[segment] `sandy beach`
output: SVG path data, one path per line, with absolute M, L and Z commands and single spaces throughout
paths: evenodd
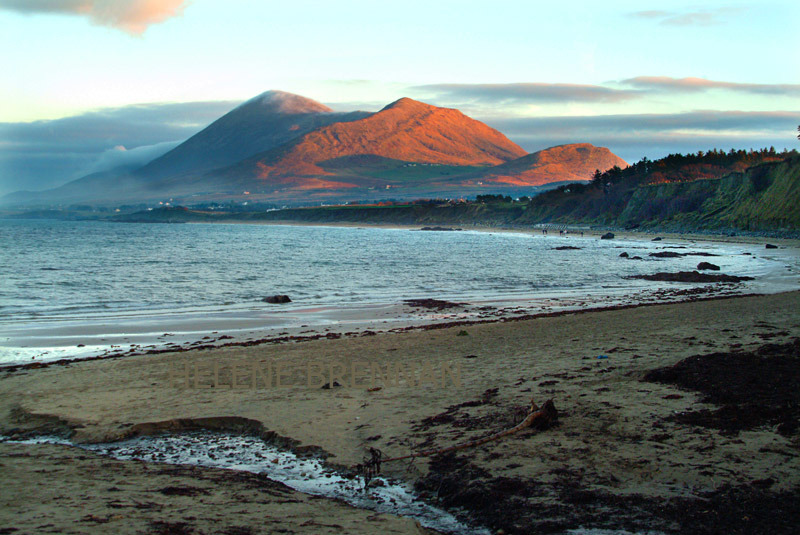
M 774 46 L 797 38 L 800 1 L 779 0 L 760 10 L 726 1 L 635 7 L 635 3 L 504 3 L 226 2 L 179 0 L 0 0 L 0 37 L 9 73 L 0 83 L 0 379 L 0 535 L 78 534 L 175 535 L 800 535 L 800 75 Z
M 800 337 L 800 291 L 773 295 L 729 298 L 542 317 L 275 344 L 246 345 L 104 359 L 7 370 L 0 382 L 0 433 L 14 437 L 59 433 L 78 443 L 112 441 L 144 434 L 203 428 L 255 434 L 302 452 L 325 456 L 331 466 L 349 469 L 361 462 L 370 446 L 390 458 L 480 438 L 514 426 L 526 415 L 531 399 L 540 405 L 551 398 L 559 412 L 558 424 L 544 430 L 527 430 L 484 445 L 448 454 L 382 465 L 382 473 L 415 485 L 421 497 L 444 507 L 463 507 L 465 517 L 498 533 L 559 532 L 582 527 L 705 533 L 735 521 L 747 532 L 785 532 L 796 512 L 800 467 L 798 436 L 789 413 L 747 405 L 748 421 L 706 417 L 724 404 L 708 404 L 705 393 L 652 378 L 648 373 L 698 355 L 761 351 L 761 359 L 776 354 L 796 370 L 796 349 L 784 345 Z M 230 476 L 215 470 L 115 461 L 66 446 L 1 444 L 4 480 L 20 479 L 49 490 L 36 496 L 38 514 L 28 513 L 30 497 L 20 490 L 3 497 L 2 523 L 24 531 L 54 531 L 90 513 L 79 504 L 86 501 L 94 518 L 74 525 L 75 532 L 101 532 L 115 526 L 177 521 L 189 532 L 221 532 L 233 524 L 225 514 L 226 494 L 253 506 L 236 523 L 251 534 L 270 531 L 256 519 L 280 510 L 281 522 L 295 532 L 322 532 L 313 523 L 344 525 L 346 532 L 376 533 L 368 518 L 373 513 L 326 500 L 292 497 L 295 516 L 284 515 L 277 496 L 254 493 L 251 475 Z M 352 384 L 352 370 L 393 364 L 438 370 L 448 366 L 459 369 L 460 383 L 373 384 L 362 371 Z M 158 488 L 196 485 L 215 496 L 179 497 L 186 509 L 171 509 L 168 518 L 159 506 L 133 507 L 132 503 L 171 504 L 174 500 Z M 333 388 L 321 388 L 305 378 L 309 362 L 336 363 Z M 255 365 L 281 367 L 281 384 L 251 383 L 247 371 Z M 385 532 L 412 532 L 421 529 L 411 520 L 387 516 Z M 73 500 L 76 490 L 98 479 L 109 483 Z M 55 480 L 52 470 L 67 471 Z M 712 370 L 704 361 L 696 369 Z M 123 478 L 126 486 L 110 483 Z

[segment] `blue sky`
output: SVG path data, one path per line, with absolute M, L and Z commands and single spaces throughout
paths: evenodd
M 338 109 L 376 110 L 403 95 L 460 110 L 497 128 L 530 152 L 561 143 L 586 141 L 607 147 L 629 161 L 675 152 L 713 148 L 796 147 L 794 130 L 800 122 L 800 60 L 796 52 L 796 30 L 800 25 L 800 3 L 795 0 L 757 2 L 608 1 L 604 2 L 408 1 L 401 3 L 227 0 L 0 0 L 0 70 L 0 194 L 21 186 L 37 190 L 116 163 L 150 158 L 192 134 L 238 103 L 270 88 L 302 94 Z

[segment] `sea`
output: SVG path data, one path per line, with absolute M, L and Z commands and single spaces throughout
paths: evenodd
M 766 293 L 800 289 L 800 261 L 794 248 L 765 249 L 763 244 L 693 242 L 688 240 L 606 239 L 556 231 L 426 231 L 394 228 L 223 224 L 152 224 L 43 220 L 0 220 L 0 365 L 104 354 L 123 348 L 155 348 L 229 336 L 239 341 L 277 335 L 395 328 L 418 323 L 483 318 L 498 311 L 510 315 L 639 303 L 681 298 L 680 290 L 701 285 L 649 282 L 628 277 L 664 271 L 694 270 L 700 261 L 713 262 L 726 274 L 754 276 L 755 281 L 723 287 L 721 293 Z M 463 303 L 463 307 L 444 310 L 411 308 L 403 302 L 413 299 L 435 299 Z M 702 254 L 659 259 L 649 254 L 667 251 Z M 278 294 L 290 296 L 290 304 L 269 304 L 263 299 Z M 643 260 L 620 258 L 622 251 Z

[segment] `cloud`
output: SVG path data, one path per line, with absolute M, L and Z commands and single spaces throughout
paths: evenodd
M 133 35 L 141 35 L 149 26 L 163 22 L 168 19 L 182 14 L 188 0 L 0 0 L 0 8 L 27 14 L 50 13 L 83 16 L 87 17 L 94 24 L 116 28 Z
M 640 97 L 642 92 L 637 90 L 623 89 L 617 89 L 596 85 L 569 84 L 551 83 L 510 83 L 508 84 L 437 84 L 413 86 L 411 90 L 434 95 L 438 98 L 452 100 L 488 101 L 495 104 L 514 103 L 555 103 L 578 102 L 604 102 L 611 103 L 629 100 Z
M 587 142 L 607 147 L 627 161 L 636 161 L 645 156 L 654 159 L 676 152 L 695 152 L 699 150 L 741 148 L 747 149 L 774 146 L 779 150 L 797 148 L 796 130 L 800 117 L 800 111 L 751 112 L 698 110 L 690 112 L 671 114 L 647 114 L 502 118 L 482 118 L 486 123 L 499 130 L 530 152 L 565 143 Z
M 670 114 L 626 114 L 587 116 L 559 116 L 512 118 L 497 119 L 506 126 L 504 132 L 520 132 L 533 129 L 556 130 L 561 128 L 572 129 L 576 127 L 585 127 L 594 129 L 636 133 L 670 130 L 756 131 L 781 129 L 794 124 L 800 120 L 800 111 L 782 111 L 760 112 L 699 110 L 689 112 Z
M 157 157 L 157 152 L 188 138 L 238 105 L 239 101 L 216 101 L 187 103 L 145 104 L 99 110 L 63 119 L 22 123 L 0 123 L 0 195 L 19 189 L 38 190 L 54 187 L 91 172 L 122 166 L 135 166 L 138 160 L 145 164 L 148 156 Z M 114 147 L 125 147 L 124 151 Z
M 667 11 L 659 10 L 646 10 L 632 13 L 631 12 L 631 16 L 641 18 L 659 19 L 667 17 L 671 15 L 671 13 Z
M 674 11 L 654 10 L 637 11 L 630 14 L 631 17 L 638 18 L 649 19 L 657 21 L 662 25 L 669 26 L 707 26 L 716 25 L 724 23 L 729 16 L 739 11 L 739 9 L 727 7 L 711 10 L 701 10 L 678 12 Z
M 355 101 L 325 102 L 324 104 L 330 107 L 335 112 L 342 112 L 344 113 L 356 111 L 378 111 L 387 105 L 387 101 L 373 100 L 353 100 Z
M 692 92 L 700 92 L 712 89 L 722 89 L 731 91 L 755 94 L 783 96 L 800 96 L 800 84 L 767 84 L 741 83 L 718 81 L 692 77 L 682 78 L 676 78 L 661 76 L 641 76 L 621 81 L 621 83 L 644 90 L 652 90 L 683 93 Z
M 182 142 L 182 140 L 169 141 L 148 145 L 140 146 L 129 150 L 124 145 L 119 145 L 100 154 L 87 170 L 87 174 L 100 171 L 122 168 L 132 170 L 140 167 L 171 150 Z

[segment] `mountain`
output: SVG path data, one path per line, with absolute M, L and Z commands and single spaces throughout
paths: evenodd
M 628 164 L 605 147 L 597 147 L 588 143 L 574 144 L 560 145 L 539 151 L 491 168 L 476 174 L 485 182 L 503 183 L 515 186 L 540 186 L 548 183 L 562 181 L 589 181 L 595 170 L 605 171 L 615 166 L 625 168 Z
M 226 175 L 239 177 L 246 176 L 259 178 L 260 186 L 294 186 L 301 189 L 312 189 L 321 183 L 333 184 L 337 187 L 355 187 L 387 182 L 375 176 L 376 170 L 391 168 L 399 162 L 461 167 L 497 165 L 525 155 L 525 151 L 499 132 L 457 110 L 437 107 L 407 98 L 403 98 L 360 120 L 335 123 L 318 129 L 298 138 L 287 146 L 260 154 L 231 168 Z M 366 164 L 367 174 L 359 173 L 359 168 Z M 332 181 L 328 177 L 341 176 L 343 181 Z
M 319 102 L 297 95 L 280 91 L 267 91 L 242 104 L 170 151 L 139 169 L 136 173 L 150 181 L 171 176 L 191 173 L 196 174 L 231 165 L 257 153 L 274 148 L 314 130 L 332 123 L 349 121 L 364 117 L 367 112 L 337 113 Z
M 607 150 L 586 144 L 559 146 L 530 155 L 498 131 L 453 109 L 441 108 L 403 97 L 375 113 L 363 112 L 338 113 L 314 100 L 280 91 L 268 91 L 245 102 L 170 151 L 135 170 L 98 172 L 45 192 L 17 192 L 1 199 L 6 204 L 46 205 L 72 203 L 97 204 L 128 204 L 169 200 L 189 204 L 225 200 L 249 200 L 269 203 L 298 204 L 319 202 L 320 198 L 333 201 L 473 195 L 483 193 L 531 194 L 544 183 L 587 179 L 594 170 L 626 164 Z

